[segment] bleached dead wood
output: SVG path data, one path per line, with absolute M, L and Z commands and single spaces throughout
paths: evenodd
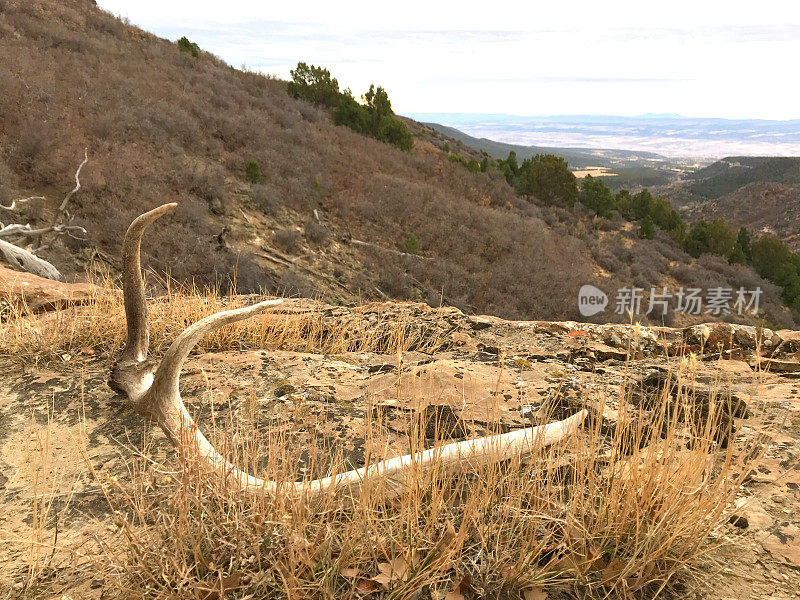
M 58 269 L 48 262 L 38 257 L 29 251 L 19 247 L 4 240 L 0 239 L 0 252 L 7 263 L 22 270 L 39 276 L 47 279 L 56 280 L 61 280 L 62 276 Z
M 294 495 L 310 499 L 319 495 L 341 493 L 357 495 L 366 481 L 386 483 L 386 493 L 390 495 L 400 492 L 413 481 L 418 481 L 418 472 L 434 469 L 436 473 L 473 470 L 479 465 L 522 456 L 570 436 L 576 432 L 587 415 L 587 411 L 583 410 L 565 420 L 503 434 L 458 442 L 395 458 L 321 479 L 283 484 L 253 476 L 237 468 L 219 453 L 199 429 L 186 408 L 180 394 L 179 380 L 182 366 L 190 352 L 205 335 L 225 325 L 259 314 L 281 303 L 280 299 L 267 300 L 247 307 L 220 312 L 196 322 L 180 334 L 158 362 L 148 359 L 148 317 L 144 286 L 141 274 L 140 246 L 143 233 L 152 222 L 173 210 L 177 204 L 163 205 L 137 218 L 128 229 L 123 244 L 123 290 L 127 327 L 127 343 L 112 371 L 109 383 L 113 389 L 126 395 L 138 412 L 154 420 L 177 448 L 199 458 L 204 466 L 221 477 L 227 478 L 245 493 L 270 495 L 282 490 Z
M 84 159 L 78 167 L 74 177 L 76 186 L 71 190 L 70 190 L 62 201 L 57 210 L 51 223 L 51 227 L 55 227 L 60 220 L 65 217 L 71 222 L 71 218 L 67 210 L 67 207 L 70 200 L 81 188 L 80 175 L 81 171 L 88 161 L 88 148 L 85 148 Z
M 63 277 L 55 266 L 35 254 L 43 248 L 42 239 L 45 234 L 67 235 L 76 239 L 82 239 L 87 232 L 82 226 L 72 225 L 73 218 L 67 210 L 68 202 L 81 188 L 80 175 L 81 171 L 88 161 L 88 147 L 84 153 L 84 159 L 78 167 L 75 174 L 75 187 L 67 193 L 58 208 L 49 226 L 34 229 L 29 223 L 25 224 L 13 223 L 6 226 L 0 221 L 0 255 L 12 266 L 45 278 L 59 280 Z M 0 204 L 0 208 L 10 212 L 16 210 L 19 204 L 23 204 L 35 199 L 44 200 L 44 196 L 31 196 L 26 198 L 14 199 L 9 206 Z M 36 246 L 33 250 L 29 250 L 19 245 L 22 240 L 35 240 L 34 244 L 26 241 L 23 245 Z M 9 239 L 13 240 L 17 243 L 11 243 Z
M 45 200 L 46 198 L 42 196 L 31 196 L 29 197 L 12 200 L 11 205 L 7 206 L 0 204 L 0 208 L 10 211 L 16 210 L 17 204 L 25 203 L 31 200 Z

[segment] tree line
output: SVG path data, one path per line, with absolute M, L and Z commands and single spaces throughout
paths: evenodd
M 292 78 L 287 87 L 290 96 L 332 108 L 334 121 L 338 125 L 346 126 L 360 133 L 393 145 L 405 151 L 410 151 L 413 146 L 413 137 L 406 125 L 395 116 L 387 93 L 383 87 L 371 85 L 368 91 L 361 96 L 362 102 L 357 101 L 350 89 L 340 91 L 337 79 L 332 76 L 328 69 L 299 62 L 296 68 L 290 72 Z

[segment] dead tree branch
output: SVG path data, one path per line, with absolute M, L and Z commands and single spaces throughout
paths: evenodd
M 82 169 L 88 162 L 88 148 L 85 148 L 84 159 L 76 170 L 75 177 L 76 185 L 64 198 L 58 208 L 55 216 L 52 222 L 54 226 L 64 214 L 69 218 L 69 214 L 66 210 L 69 200 L 81 189 L 81 185 L 79 177 Z
M 56 267 L 35 255 L 50 244 L 42 244 L 43 235 L 54 234 L 53 239 L 64 235 L 83 241 L 87 232 L 83 227 L 71 224 L 74 218 L 67 209 L 69 201 L 81 188 L 80 173 L 88 161 L 88 148 L 85 148 L 83 160 L 75 172 L 75 187 L 68 192 L 60 204 L 49 226 L 33 228 L 30 223 L 24 224 L 14 223 L 6 225 L 0 221 L 0 255 L 12 266 L 45 278 L 59 280 L 62 276 Z M 32 200 L 45 200 L 44 196 L 31 196 L 26 198 L 14 199 L 9 206 L 0 204 L 1 209 L 12 212 L 19 206 Z M 31 251 L 18 244 L 35 246 Z M 36 240 L 32 243 L 28 242 L 23 244 L 24 240 Z
M 399 256 L 426 261 L 431 261 L 435 259 L 432 257 L 428 257 L 415 254 L 412 254 L 388 248 L 372 243 L 356 239 L 351 239 L 350 242 L 356 245 L 373 248 L 377 250 Z
M 30 196 L 30 197 L 12 200 L 11 205 L 7 206 L 0 204 L 0 208 L 10 211 L 16 210 L 17 204 L 25 203 L 31 200 L 45 200 L 46 198 L 42 196 Z

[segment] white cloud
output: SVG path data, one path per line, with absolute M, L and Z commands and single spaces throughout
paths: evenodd
M 240 0 L 217 2 L 100 0 L 100 5 L 157 34 L 174 39 L 184 34 L 237 67 L 243 63 L 285 77 L 298 60 L 328 66 L 343 86 L 362 92 L 372 81 L 386 86 L 397 112 L 482 112 L 524 114 L 632 114 L 663 112 L 722 117 L 799 118 L 800 110 L 792 60 L 800 54 L 800 2 L 678 1 L 664 3 L 623 1 L 600 3 L 583 0 L 562 4 L 410 1 L 394 5 L 362 2 L 338 3 L 313 1 L 269 3 Z

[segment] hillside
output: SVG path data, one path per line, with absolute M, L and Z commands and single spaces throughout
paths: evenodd
M 736 227 L 745 227 L 754 232 L 774 233 L 795 250 L 800 250 L 800 185 L 790 185 L 768 182 L 749 183 L 714 200 L 686 204 L 682 212 L 692 221 L 702 218 L 709 220 L 723 218 Z
M 689 192 L 704 199 L 716 199 L 733 192 L 751 183 L 776 183 L 789 185 L 800 184 L 800 158 L 788 157 L 727 157 L 695 172 L 686 177 L 693 182 L 687 186 Z
M 204 51 L 195 57 L 169 42 L 137 29 L 81 0 L 3 0 L 0 9 L 0 201 L 5 205 L 17 197 L 43 196 L 2 217 L 4 222 L 47 224 L 67 191 L 87 147 L 89 160 L 81 173 L 82 188 L 69 202 L 75 224 L 88 230 L 85 241 L 63 236 L 41 254 L 69 275 L 118 273 L 119 241 L 128 223 L 139 213 L 165 201 L 179 202 L 178 212 L 144 247 L 146 266 L 181 281 L 230 286 L 231 278 L 239 292 L 258 291 L 320 297 L 335 304 L 389 298 L 422 300 L 433 306 L 449 304 L 471 313 L 488 313 L 510 318 L 576 319 L 578 288 L 591 282 L 612 296 L 619 287 L 711 287 L 764 289 L 758 318 L 733 316 L 729 319 L 792 325 L 794 318 L 781 302 L 776 288 L 747 269 L 708 255 L 694 260 L 660 231 L 654 240 L 639 239 L 636 228 L 620 220 L 599 219 L 580 207 L 567 208 L 517 196 L 499 172 L 472 173 L 448 160 L 447 139 L 418 124 L 411 128 L 417 134 L 413 150 L 407 153 L 334 124 L 329 111 L 287 95 L 285 81 L 232 68 Z M 261 165 L 261 183 L 248 183 L 244 166 L 251 160 Z M 607 310 L 594 319 L 622 322 L 630 317 Z M 412 234 L 419 244 L 417 253 L 404 252 Z M 692 322 L 704 317 L 680 316 Z
M 736 227 L 745 227 L 753 233 L 774 233 L 795 250 L 800 249 L 800 202 L 800 158 L 786 157 L 727 157 L 686 176 L 685 180 L 657 189 L 678 206 L 689 221 L 724 219 Z

